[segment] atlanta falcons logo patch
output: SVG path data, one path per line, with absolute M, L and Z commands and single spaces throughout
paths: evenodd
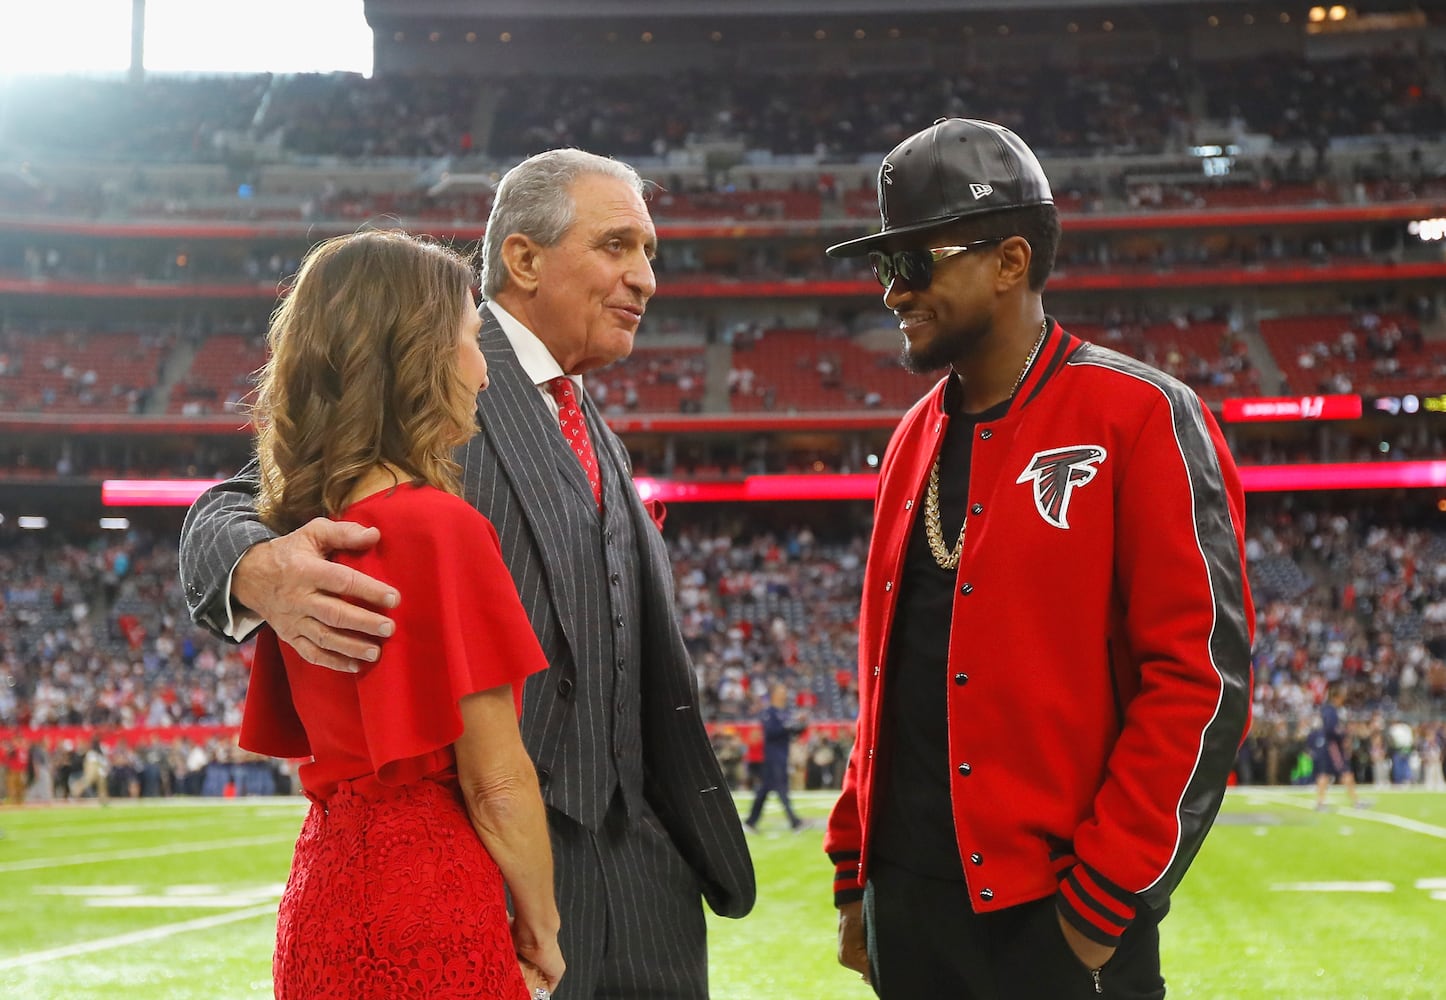
M 1068 529 L 1067 511 L 1075 488 L 1088 484 L 1094 477 L 1107 455 L 1105 448 L 1095 445 L 1075 445 L 1037 452 L 1015 482 L 1021 484 L 1033 479 L 1033 497 L 1038 512 L 1047 523 L 1062 529 Z

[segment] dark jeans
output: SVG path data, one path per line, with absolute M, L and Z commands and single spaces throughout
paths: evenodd
M 1098 993 L 1093 975 L 1072 953 L 1059 927 L 1053 897 L 977 916 L 971 909 L 964 882 L 930 879 L 878 861 L 872 864 L 864 898 L 864 916 L 873 986 L 881 1000 L 916 1000 L 920 997 L 945 997 L 956 1000 L 1162 1000 L 1166 990 L 1160 973 L 1158 923 L 1161 914 L 1143 910 L 1126 932 L 1118 950 L 1101 971 Z

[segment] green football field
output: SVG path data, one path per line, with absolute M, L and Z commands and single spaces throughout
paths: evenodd
M 0 997 L 147 1000 L 267 997 L 275 909 L 305 804 L 300 800 L 177 800 L 0 809 Z M 1234 791 L 1161 929 L 1171 997 L 1338 1000 L 1446 997 L 1446 795 L 1406 791 L 1374 792 L 1374 808 L 1315 813 L 1308 793 L 1286 790 Z M 721 1000 L 869 997 L 873 993 L 834 961 L 834 913 L 828 896 L 830 868 L 820 852 L 821 830 L 790 833 L 772 802 L 752 846 L 761 887 L 756 912 L 743 921 L 714 920 L 711 926 L 713 995 Z M 832 796 L 799 794 L 804 814 L 822 821 Z

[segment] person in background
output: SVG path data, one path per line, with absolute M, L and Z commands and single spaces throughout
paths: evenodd
M 859 621 L 860 708 L 856 741 L 825 838 L 840 915 L 839 960 L 865 977 L 885 1000 L 929 996 L 976 1000 L 1164 997 L 1157 925 L 1215 818 L 1250 716 L 1253 609 L 1244 569 L 1244 500 L 1239 476 L 1211 413 L 1187 386 L 1146 364 L 1075 338 L 1045 314 L 1042 298 L 1060 236 L 1050 185 L 1031 149 L 1008 128 L 977 119 L 943 119 L 899 144 L 884 160 L 877 181 L 883 231 L 829 248 L 833 256 L 867 255 L 901 330 L 907 367 L 947 373 L 903 418 L 882 460 Z
M 1446 791 L 1446 768 L 1443 768 L 1443 757 L 1446 757 L 1446 723 L 1438 722 L 1423 722 L 1419 728 L 1419 739 L 1423 787 L 1429 791 Z
M 633 486 L 629 456 L 584 389 L 583 376 L 628 355 L 656 283 L 651 266 L 657 239 L 637 172 L 624 164 L 575 149 L 541 152 L 509 170 L 497 187 L 483 251 L 482 347 L 488 358 L 490 388 L 476 400 L 482 429 L 458 451 L 462 496 L 496 526 L 505 562 L 550 665 L 527 682 L 522 729 L 547 806 L 568 975 L 556 1000 L 610 997 L 704 998 L 709 993 L 704 899 L 721 916 L 742 917 L 753 905 L 757 887 L 742 825 L 700 716 L 696 677 L 680 630 L 671 563 L 661 532 L 661 504 L 644 505 Z M 318 521 L 281 534 L 256 519 L 256 475 L 251 469 L 203 494 L 189 513 L 182 535 L 181 576 L 192 615 L 217 632 L 239 638 L 262 619 L 312 661 L 351 670 L 378 654 L 378 637 L 403 626 L 380 612 L 415 601 L 406 589 L 337 568 L 325 555 L 375 545 L 377 535 Z
M 778 796 L 792 829 L 796 831 L 804 827 L 805 823 L 794 812 L 789 795 L 790 751 L 794 740 L 804 729 L 788 709 L 789 691 L 785 685 L 776 683 L 770 688 L 770 703 L 759 716 L 763 747 L 763 758 L 760 778 L 752 805 L 744 825 L 755 833 L 768 796 L 771 792 Z
M 1347 694 L 1345 685 L 1338 680 L 1330 684 L 1319 712 L 1319 726 L 1311 731 L 1307 740 L 1313 764 L 1316 793 L 1316 811 L 1327 811 L 1326 796 L 1332 781 L 1341 783 L 1353 808 L 1363 808 L 1346 744 L 1347 735 L 1344 726 L 1343 711 Z
M 402 233 L 375 231 L 334 238 L 313 248 L 274 318 L 256 406 L 260 516 L 275 531 L 291 531 L 319 517 L 348 521 L 383 537 L 364 553 L 338 553 L 336 568 L 370 575 L 409 595 L 394 611 L 397 628 L 360 672 L 338 672 L 317 664 L 267 626 L 260 631 L 238 742 L 242 748 L 279 757 L 307 759 L 299 775 L 312 804 L 300 833 L 279 914 L 273 976 L 277 1000 L 395 996 L 405 991 L 437 998 L 546 997 L 564 973 L 543 804 L 518 725 L 523 680 L 547 666 L 504 562 L 493 526 L 461 498 L 452 450 L 475 432 L 475 399 L 488 383 L 469 264 L 450 249 Z
M 28 785 L 26 797 L 27 801 L 48 803 L 54 799 L 54 779 L 50 751 L 43 740 L 36 740 L 31 743 L 27 760 Z
M 21 805 L 26 800 L 28 761 L 28 753 L 23 742 L 17 739 L 0 744 L 0 766 L 4 767 L 6 774 L 6 784 L 5 797 L 8 802 L 15 805 Z
M 103 807 L 109 804 L 109 780 L 110 765 L 109 758 L 99 737 L 92 737 L 90 748 L 82 756 L 78 773 L 70 778 L 70 798 L 79 799 L 92 789 Z

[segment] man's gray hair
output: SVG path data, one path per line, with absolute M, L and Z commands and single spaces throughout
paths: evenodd
M 554 246 L 562 239 L 575 218 L 575 207 L 570 191 L 574 182 L 583 175 L 596 174 L 617 178 L 630 185 L 642 197 L 646 192 L 646 183 L 633 167 L 625 163 L 573 148 L 548 150 L 530 157 L 508 171 L 499 182 L 485 232 L 482 266 L 482 294 L 489 299 L 507 286 L 508 273 L 501 256 L 503 243 L 509 235 L 519 232 L 545 247 Z

